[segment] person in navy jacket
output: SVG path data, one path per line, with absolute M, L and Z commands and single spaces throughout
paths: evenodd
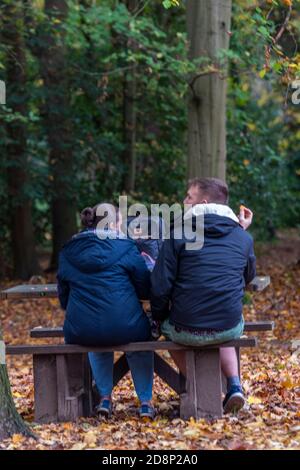
M 126 238 L 120 230 L 122 221 L 121 216 L 115 207 L 108 204 L 101 204 L 101 212 L 99 204 L 93 208 L 87 208 L 82 211 L 81 218 L 85 230 L 75 235 L 63 248 L 59 256 L 58 283 L 59 298 L 62 308 L 66 310 L 64 333 L 66 343 L 94 346 L 110 346 L 149 340 L 151 336 L 150 325 L 138 299 L 149 298 L 150 273 L 133 240 Z M 149 352 L 133 352 L 126 355 L 131 371 L 137 394 L 141 402 L 140 415 L 153 417 L 153 410 L 151 403 L 153 379 L 153 354 Z M 99 413 L 109 416 L 113 410 L 111 396 L 113 385 L 113 353 L 90 353 L 89 357 L 92 370 L 101 399 L 98 408 Z M 98 230 L 99 224 L 105 220 L 103 215 L 98 216 L 99 212 L 104 213 L 108 221 L 104 229 Z
M 244 230 L 252 219 L 252 212 L 245 208 L 240 212 L 240 220 L 227 205 L 228 197 L 228 187 L 223 181 L 212 178 L 193 179 L 189 185 L 187 196 L 184 202 L 192 206 L 180 223 L 189 221 L 194 231 L 200 219 L 204 230 L 204 243 L 200 249 L 187 249 L 188 240 L 184 237 L 177 239 L 173 236 L 164 243 L 152 274 L 151 307 L 153 318 L 162 322 L 161 332 L 169 339 L 175 342 L 191 346 L 198 346 L 221 343 L 238 338 L 243 334 L 244 323 L 242 313 L 242 303 L 245 285 L 255 277 L 256 271 L 252 237 Z M 237 356 L 234 348 L 221 348 L 221 361 L 222 369 L 227 379 L 228 392 L 224 401 L 224 412 L 239 410 L 245 403 L 239 377 Z M 172 355 L 183 373 L 185 373 L 185 362 L 181 352 L 173 352 Z

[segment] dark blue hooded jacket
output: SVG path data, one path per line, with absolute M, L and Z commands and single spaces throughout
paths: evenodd
M 150 275 L 145 263 L 133 241 L 125 238 L 109 239 L 100 239 L 93 230 L 78 233 L 65 245 L 60 254 L 58 274 L 58 283 L 59 297 L 62 308 L 66 309 L 64 332 L 66 342 L 87 345 L 114 345 L 137 341 L 144 341 L 150 339 L 150 329 L 149 322 L 140 305 L 139 299 L 149 298 Z
M 255 275 L 255 258 L 253 250 L 253 241 L 250 235 L 244 231 L 237 221 L 212 213 L 204 216 L 204 244 L 202 248 L 197 250 L 186 250 L 186 242 L 184 238 L 177 240 L 173 238 L 164 241 L 158 260 L 152 274 L 151 305 L 153 317 L 158 320 L 163 320 L 169 316 L 170 323 L 176 326 L 196 330 L 222 330 L 234 328 L 240 321 L 242 313 L 242 302 L 245 284 L 251 281 Z

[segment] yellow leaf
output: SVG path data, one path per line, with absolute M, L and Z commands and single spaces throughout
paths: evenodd
M 250 161 L 246 159 L 244 159 L 243 162 L 244 166 L 248 166 L 250 163 Z
M 266 69 L 262 69 L 259 73 L 260 78 L 264 78 L 266 74 L 267 70 Z
M 24 436 L 20 434 L 13 434 L 12 441 L 15 444 L 22 442 L 24 438 Z
M 71 447 L 70 451 L 71 450 L 84 450 L 82 449 L 86 448 L 86 443 L 82 442 L 79 442 L 75 444 Z
M 290 376 L 286 376 L 281 382 L 281 386 L 287 389 L 292 389 L 298 386 L 298 384 L 293 382 L 292 378 Z
M 247 126 L 250 131 L 255 131 L 257 128 L 255 123 L 247 123 Z
M 86 433 L 84 437 L 84 442 L 89 448 L 94 447 L 96 447 L 97 437 L 96 433 L 92 431 L 90 431 Z
M 247 400 L 249 404 L 261 404 L 262 402 L 263 401 L 259 398 L 254 396 L 249 396 L 248 400 Z
M 195 428 L 193 429 L 189 429 L 185 431 L 184 432 L 184 436 L 192 439 L 194 438 L 198 438 L 199 436 L 199 430 Z

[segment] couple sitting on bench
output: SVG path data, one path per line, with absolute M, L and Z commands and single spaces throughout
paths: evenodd
M 161 324 L 161 331 L 166 338 L 178 343 L 197 347 L 212 344 L 220 344 L 240 337 L 243 332 L 242 302 L 245 284 L 250 282 L 255 276 L 255 260 L 252 237 L 245 231 L 251 223 L 252 215 L 250 210 L 242 208 L 238 218 L 228 206 L 228 188 L 224 182 L 213 178 L 201 178 L 190 181 L 184 202 L 193 206 L 184 216 L 192 218 L 192 224 L 196 223 L 198 214 L 204 215 L 204 246 L 199 250 L 186 250 L 186 240 L 173 237 L 164 241 L 152 274 L 135 241 L 125 236 L 121 230 L 122 218 L 118 211 L 115 220 L 108 229 L 114 237 L 99 237 L 97 225 L 103 218 L 96 215 L 97 207 L 84 209 L 80 216 L 85 229 L 70 240 L 63 248 L 60 257 L 58 276 L 59 296 L 62 308 L 66 310 L 64 333 L 66 343 L 86 345 L 105 346 L 119 345 L 131 342 L 151 340 L 151 323 L 143 310 L 139 299 L 150 299 L 153 318 Z M 141 417 L 154 417 L 154 409 L 152 405 L 153 369 L 153 352 L 126 352 L 136 392 L 141 404 L 139 411 Z M 100 396 L 100 402 L 97 410 L 99 414 L 110 416 L 112 412 L 113 366 L 113 353 L 89 353 L 91 368 Z M 224 412 L 237 411 L 244 406 L 244 398 L 239 376 L 237 355 L 234 348 L 221 348 L 221 368 L 227 379 L 227 394 L 224 401 Z M 182 373 L 186 374 L 182 353 L 172 350 L 172 356 Z M 115 208 L 107 204 L 107 214 Z

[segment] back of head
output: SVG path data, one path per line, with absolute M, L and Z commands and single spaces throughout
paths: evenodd
M 117 207 L 112 204 L 108 203 L 100 203 L 93 207 L 88 207 L 82 210 L 81 214 L 80 214 L 82 226 L 85 228 L 96 229 L 96 228 L 103 229 L 109 229 L 112 227 L 116 227 L 119 221 L 119 212 Z
M 228 204 L 229 193 L 227 184 L 223 180 L 216 178 L 211 178 L 205 177 L 207 178 L 194 178 L 188 181 L 188 187 L 197 187 L 200 197 L 208 202 L 206 203 L 224 204 L 224 205 Z

